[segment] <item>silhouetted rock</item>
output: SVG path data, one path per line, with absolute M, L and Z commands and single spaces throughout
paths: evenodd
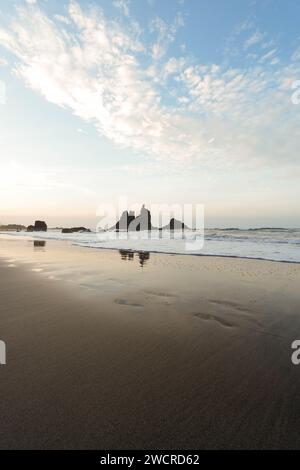
M 35 224 L 33 225 L 29 225 L 27 228 L 27 232 L 40 231 L 47 231 L 47 224 L 43 221 L 35 221 Z
M 174 218 L 171 218 L 170 223 L 159 229 L 160 230 L 182 230 L 187 229 L 187 226 L 185 224 L 178 220 Z
M 151 220 L 151 214 L 149 210 L 145 208 L 144 204 L 141 209 L 141 211 L 140 215 L 135 218 L 130 224 L 128 228 L 129 231 L 139 231 L 150 230 L 152 229 Z
M 36 231 L 47 231 L 47 224 L 43 221 L 35 221 L 35 225 L 34 226 Z
M 24 230 L 27 228 L 23 225 L 17 224 L 9 224 L 7 225 L 1 225 L 0 227 L 0 231 L 19 231 Z
M 75 233 L 79 232 L 82 233 L 86 232 L 90 233 L 91 231 L 91 230 L 84 227 L 75 227 L 71 228 L 64 228 L 62 229 L 62 233 Z
M 151 215 L 150 211 L 146 209 L 143 204 L 140 215 L 136 217 L 134 211 L 124 211 L 121 216 L 120 220 L 116 223 L 117 224 L 109 229 L 113 230 L 134 231 L 147 230 L 151 230 L 152 226 L 151 225 Z
M 149 210 L 145 208 L 144 204 L 141 209 L 140 215 L 136 217 L 133 211 L 124 211 L 119 221 L 112 227 L 108 230 L 113 230 L 120 231 L 118 230 L 129 231 L 136 231 L 157 230 L 157 228 L 152 226 L 151 218 L 151 214 Z M 174 218 L 172 218 L 168 224 L 158 230 L 181 230 L 188 229 L 188 227 L 183 223 Z
M 128 231 L 129 226 L 131 223 L 131 222 L 135 220 L 135 215 L 134 211 L 129 211 L 131 212 L 125 211 L 124 211 L 121 216 L 120 220 L 117 222 L 115 226 L 111 227 L 110 231 L 111 230 L 115 230 L 120 231 L 118 230 Z

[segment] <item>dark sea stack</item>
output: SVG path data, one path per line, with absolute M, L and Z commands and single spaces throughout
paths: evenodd
M 6 225 L 0 225 L 0 231 L 16 231 L 18 232 L 26 229 L 26 227 L 20 224 L 10 224 Z
M 118 230 L 128 231 L 130 225 L 135 219 L 135 214 L 133 211 L 127 212 L 129 211 L 124 211 L 121 216 L 120 220 L 116 223 L 117 224 L 110 229 L 111 230 L 115 230 L 120 231 Z
M 186 228 L 185 224 L 180 221 L 176 219 L 172 218 L 170 221 L 170 230 L 184 230 Z
M 171 231 L 188 229 L 188 227 L 182 222 L 174 218 L 171 218 L 170 223 L 158 229 L 152 225 L 151 216 L 151 212 L 143 205 L 141 209 L 140 215 L 136 217 L 134 211 L 124 211 L 121 216 L 120 220 L 112 227 L 108 230 L 125 231 L 135 231 L 164 230 L 171 230 Z
M 151 230 L 152 227 L 151 222 L 151 214 L 149 210 L 145 208 L 145 205 L 143 205 L 141 209 L 141 212 L 139 217 L 140 221 L 140 225 L 139 229 L 142 230 Z
M 177 230 L 184 230 L 188 228 L 184 223 L 174 218 L 171 218 L 169 224 L 168 224 L 158 230 L 172 230 L 170 231 Z
M 121 216 L 120 220 L 116 224 L 116 225 L 110 228 L 110 230 L 123 231 L 132 231 L 151 230 L 152 227 L 151 222 L 151 215 L 150 211 L 146 209 L 144 204 L 141 209 L 141 213 L 136 218 L 134 211 L 124 211 Z
M 129 225 L 129 230 L 132 231 L 147 231 L 152 229 L 151 218 L 151 214 L 149 210 L 145 208 L 144 204 L 141 209 L 140 215 L 135 218 Z
M 80 233 L 90 233 L 91 231 L 91 230 L 84 227 L 73 227 L 71 228 L 63 228 L 61 232 L 62 233 Z
M 85 232 L 90 233 L 91 231 L 90 229 L 83 227 L 72 227 L 71 229 L 73 232 L 74 233 L 78 232 L 83 233 Z
M 47 224 L 43 221 L 35 221 L 35 231 L 42 231 L 46 232 L 47 230 Z
M 36 220 L 34 226 L 30 224 L 27 228 L 27 232 L 32 232 L 34 231 L 43 232 L 41 231 L 46 232 L 47 230 L 47 224 L 43 221 Z

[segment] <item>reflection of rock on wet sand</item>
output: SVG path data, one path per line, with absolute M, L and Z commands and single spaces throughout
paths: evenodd
M 150 252 L 145 251 L 136 253 L 138 255 L 139 261 L 140 266 L 143 267 L 150 258 Z M 127 260 L 132 261 L 134 258 L 135 253 L 129 250 L 127 250 L 121 249 L 123 250 L 119 250 L 120 256 L 121 254 L 121 259 L 126 261 Z
M 142 267 L 143 267 L 150 258 L 150 252 L 139 252 L 138 254 L 139 258 L 139 262 Z
M 121 254 L 121 259 L 124 260 L 133 260 L 134 258 L 134 252 L 132 252 L 128 250 L 119 250 L 120 256 Z
M 39 251 L 44 251 L 44 249 L 46 245 L 46 241 L 44 240 L 34 240 L 33 244 L 34 248 L 34 250 Z

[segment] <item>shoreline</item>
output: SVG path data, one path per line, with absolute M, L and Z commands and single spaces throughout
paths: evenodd
M 22 240 L 37 240 L 62 243 L 67 243 L 75 247 L 86 248 L 94 250 L 106 250 L 119 251 L 124 250 L 133 253 L 148 253 L 175 256 L 207 257 L 251 260 L 264 261 L 269 262 L 293 264 L 300 265 L 300 261 L 266 258 L 262 257 L 246 256 L 221 254 L 207 253 L 179 252 L 169 251 L 164 251 L 152 249 L 117 247 L 94 246 L 90 246 L 84 243 L 77 242 L 73 240 L 69 240 L 66 238 L 62 239 L 58 239 L 54 237 L 44 237 L 36 232 L 36 236 L 30 235 L 25 235 L 9 234 L 2 232 L 0 234 L 0 244 L 2 239 L 9 239 L 9 238 Z
M 232 255 L 212 254 L 189 253 L 173 252 L 162 251 L 148 250 L 136 249 L 118 248 L 98 247 L 88 246 L 81 244 L 72 243 L 71 242 L 72 246 L 76 246 L 89 249 L 100 250 L 127 251 L 133 253 L 148 253 L 165 255 L 174 256 L 189 256 L 204 257 L 237 259 L 246 260 L 263 261 L 277 263 L 300 264 L 300 261 L 277 260 L 265 258 L 258 257 L 256 258 L 252 257 Z M 59 242 L 60 241 L 64 242 L 66 240 L 54 240 Z

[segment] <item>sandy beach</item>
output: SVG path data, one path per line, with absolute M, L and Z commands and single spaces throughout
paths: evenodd
M 138 253 L 87 249 L 60 242 L 35 243 L 31 240 L 2 240 L 0 246 L 0 337 L 7 345 L 7 364 L 0 367 L 1 392 L 0 411 L 0 449 L 254 449 L 299 448 L 300 384 L 300 368 L 291 363 L 291 343 L 300 337 L 300 265 L 294 264 L 241 259 Z

